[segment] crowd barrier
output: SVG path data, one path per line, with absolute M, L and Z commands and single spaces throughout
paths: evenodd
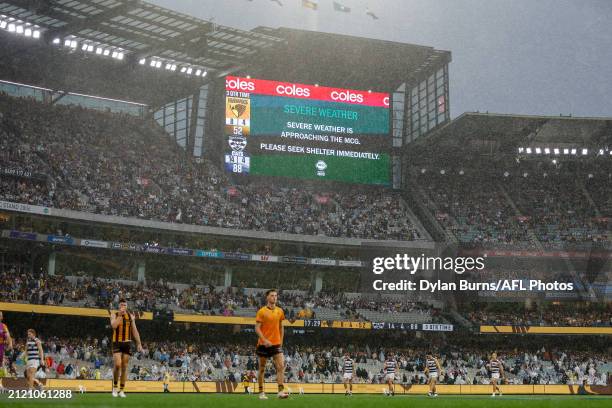
M 502 393 L 509 395 L 538 395 L 567 395 L 590 394 L 597 395 L 612 395 L 612 386 L 587 386 L 582 389 L 577 385 L 501 385 Z M 183 382 L 171 381 L 168 389 L 172 393 L 232 393 L 236 394 L 245 393 L 245 389 L 242 383 L 222 382 Z M 49 379 L 48 379 L 44 381 L 46 389 L 69 389 L 75 392 L 111 392 L 112 382 L 108 380 Z M 313 383 L 289 383 L 285 385 L 292 393 L 319 394 L 344 394 L 344 384 Z M 490 394 L 492 389 L 491 385 L 445 385 L 441 384 L 437 386 L 437 390 L 440 395 L 483 395 Z M 163 392 L 163 381 L 128 381 L 125 388 L 126 392 L 145 393 L 158 393 Z M 383 384 L 353 384 L 353 394 L 381 394 L 387 386 Z M 428 391 L 428 385 L 406 385 L 396 384 L 396 394 L 425 395 Z M 3 383 L 7 389 L 25 388 L 25 381 L 21 379 L 4 378 Z M 269 393 L 275 393 L 277 388 L 275 383 L 266 383 L 265 391 Z

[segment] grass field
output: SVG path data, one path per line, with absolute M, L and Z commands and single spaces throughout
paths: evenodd
M 20 400 L 8 399 L 6 394 L 0 396 L 0 407 L 50 407 L 93 408 L 119 407 L 132 408 L 166 408 L 186 408 L 207 406 L 217 408 L 289 407 L 296 408 L 363 408 L 377 406 L 389 407 L 450 408 L 464 407 L 469 408 L 492 407 L 549 408 L 572 408 L 578 406 L 585 408 L 612 407 L 612 396 L 565 396 L 543 395 L 515 396 L 510 395 L 492 398 L 488 396 L 441 396 L 435 399 L 424 396 L 404 396 L 386 397 L 382 395 L 356 395 L 352 397 L 346 397 L 342 395 L 292 395 L 288 400 L 278 400 L 272 393 L 267 401 L 258 400 L 256 396 L 217 394 L 129 394 L 126 399 L 114 398 L 109 394 L 78 394 L 69 400 Z

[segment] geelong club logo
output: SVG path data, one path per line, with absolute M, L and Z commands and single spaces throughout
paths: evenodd
M 233 151 L 238 152 L 240 152 L 244 150 L 247 144 L 247 142 L 246 138 L 237 136 L 235 137 L 230 137 L 228 141 L 229 145 Z

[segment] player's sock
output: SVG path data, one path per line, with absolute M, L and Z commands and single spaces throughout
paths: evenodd
M 283 392 L 284 390 L 284 386 L 283 384 L 279 384 L 278 387 L 278 392 Z

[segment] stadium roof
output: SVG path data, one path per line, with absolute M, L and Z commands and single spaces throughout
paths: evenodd
M 258 27 L 253 31 L 285 39 L 287 46 L 261 51 L 264 56 L 254 68 L 273 79 L 279 79 L 291 75 L 287 80 L 301 81 L 305 83 L 321 83 L 325 80 L 325 85 L 362 89 L 366 88 L 378 91 L 392 91 L 405 82 L 411 87 L 429 76 L 435 70 L 451 62 L 451 52 L 431 47 L 383 40 L 281 27 L 281 28 Z
M 138 58 L 153 56 L 201 67 L 211 70 L 222 70 L 227 69 L 262 50 L 284 42 L 281 38 L 262 33 L 241 30 L 216 24 L 153 5 L 140 0 L 0 0 L 0 13 L 33 24 L 40 26 L 42 35 L 49 43 L 55 38 L 73 38 L 79 41 L 87 41 L 96 45 L 100 44 L 124 50 L 126 54 Z
M 28 41 L 0 30 L 0 40 L 15 38 L 0 45 L 5 56 L 0 71 L 1 79 L 41 86 L 140 102 L 155 106 L 193 93 L 203 82 L 202 77 L 208 75 L 207 81 L 231 73 L 242 73 L 265 78 L 389 92 L 405 82 L 411 87 L 451 60 L 450 52 L 423 46 L 334 34 L 284 28 L 259 27 L 251 31 L 240 30 L 193 17 L 138 0 L 0 0 L 0 20 L 17 19 L 36 28 L 42 41 Z M 119 51 L 121 63 L 95 55 L 101 49 Z M 164 73 L 171 65 L 181 72 L 188 67 L 201 74 L 200 81 L 188 71 L 183 75 Z M 160 63 L 155 70 L 137 66 L 155 62 Z
M 612 118 L 597 118 L 562 116 L 517 115 L 473 112 L 466 112 L 442 127 L 432 132 L 427 136 L 406 147 L 407 151 L 412 151 L 415 158 L 424 157 L 435 157 L 435 152 L 446 151 L 451 151 L 460 156 L 479 152 L 486 155 L 507 153 L 512 155 L 516 155 L 516 148 L 521 146 L 540 145 L 545 143 L 559 145 L 572 145 L 590 147 L 607 147 L 612 148 Z

